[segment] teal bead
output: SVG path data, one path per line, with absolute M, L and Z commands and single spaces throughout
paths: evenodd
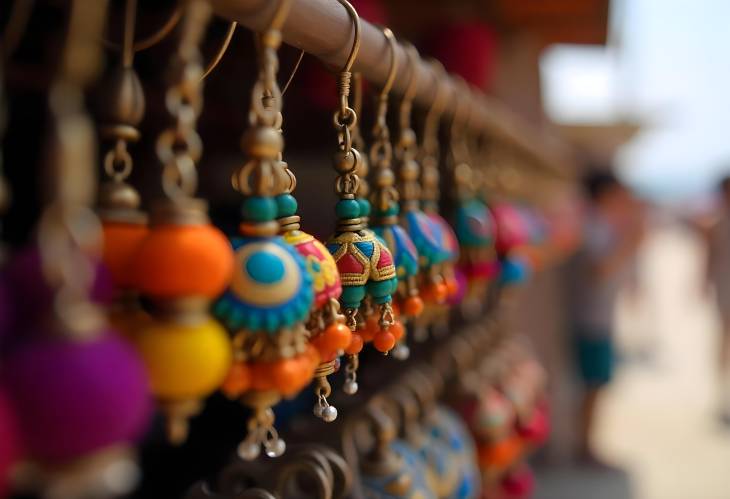
M 342 286 L 342 293 L 340 297 L 340 301 L 345 308 L 355 308 L 359 307 L 366 294 L 365 286 Z
M 248 198 L 243 202 L 242 213 L 244 220 L 255 222 L 267 222 L 275 219 L 277 215 L 277 204 L 275 200 L 269 197 L 261 197 L 256 196 Z
M 368 289 L 368 293 L 375 299 L 391 295 L 393 284 L 391 279 L 381 281 L 369 281 L 367 285 Z M 397 278 L 396 281 L 397 284 Z
M 367 199 L 363 198 L 358 198 L 357 201 L 359 205 L 360 211 L 359 216 L 364 217 L 366 217 L 370 215 L 371 211 L 371 205 L 369 201 Z
M 361 215 L 360 210 L 360 205 L 357 200 L 351 199 L 343 199 L 338 201 L 335 208 L 336 216 L 341 219 L 357 218 Z
M 292 195 L 287 193 L 282 195 L 276 196 L 275 200 L 277 205 L 278 217 L 286 217 L 291 216 L 296 214 L 298 208 L 298 204 L 296 198 Z

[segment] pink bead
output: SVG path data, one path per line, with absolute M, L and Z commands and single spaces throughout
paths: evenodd
M 3 375 L 11 399 L 15 406 L 28 453 L 33 458 L 51 461 L 62 461 L 82 456 L 113 444 L 132 441 L 139 437 L 148 424 L 151 406 L 145 370 L 132 348 L 111 332 L 105 331 L 90 341 L 73 341 L 62 338 L 46 338 L 33 340 L 11 354 L 3 366 Z

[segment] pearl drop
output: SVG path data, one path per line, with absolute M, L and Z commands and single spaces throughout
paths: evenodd
M 318 403 L 314 405 L 313 409 L 313 413 L 315 417 L 322 418 L 323 416 L 323 411 L 324 407 Z
M 253 442 L 245 441 L 238 446 L 237 451 L 238 456 L 242 459 L 246 461 L 251 461 L 256 459 L 260 454 L 260 448 L 258 444 Z
M 345 394 L 350 395 L 354 395 L 358 390 L 358 384 L 356 381 L 352 380 L 346 380 L 343 386 L 343 390 Z
M 332 422 L 337 418 L 338 412 L 336 408 L 336 407 L 330 405 L 322 409 L 322 419 L 326 422 Z
M 393 351 L 393 356 L 398 360 L 404 361 L 408 359 L 410 355 L 410 348 L 406 345 L 399 343 Z
M 266 449 L 265 451 L 267 456 L 271 458 L 275 458 L 280 456 L 284 453 L 286 449 L 286 445 L 283 439 L 279 438 L 270 442 L 266 445 Z

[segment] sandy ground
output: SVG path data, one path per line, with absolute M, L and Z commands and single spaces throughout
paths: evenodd
M 719 334 L 719 326 L 710 296 L 703 290 L 703 250 L 699 241 L 690 233 L 674 226 L 653 230 L 643 248 L 638 262 L 642 291 L 635 300 L 626 299 L 620 308 L 618 342 L 623 359 L 614 382 L 606 392 L 597 426 L 597 441 L 601 456 L 625 471 L 610 473 L 565 467 L 541 469 L 538 473 L 537 499 L 730 499 L 730 431 L 719 424 L 716 416 L 718 387 L 716 371 L 716 345 Z

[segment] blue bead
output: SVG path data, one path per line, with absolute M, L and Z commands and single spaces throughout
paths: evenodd
M 259 197 L 256 196 L 247 198 L 243 203 L 242 210 L 242 217 L 247 221 L 260 222 L 264 222 L 274 220 L 277 215 L 277 203 L 271 197 Z
M 335 208 L 336 216 L 341 219 L 356 218 L 360 216 L 360 206 L 357 200 L 351 199 L 343 199 L 338 201 Z
M 298 204 L 296 199 L 293 195 L 289 194 L 281 194 L 283 195 L 276 196 L 275 200 L 277 205 L 278 217 L 287 217 L 296 214 L 298 208 Z
M 370 215 L 371 211 L 371 205 L 369 201 L 367 199 L 363 198 L 358 198 L 357 201 L 359 205 L 360 211 L 360 212 L 359 216 L 364 217 L 366 217 Z
M 246 268 L 246 272 L 250 275 L 252 279 L 258 282 L 266 284 L 272 284 L 280 281 L 284 276 L 285 271 L 283 262 L 274 254 L 263 252 L 259 252 L 251 255 L 245 264 Z

